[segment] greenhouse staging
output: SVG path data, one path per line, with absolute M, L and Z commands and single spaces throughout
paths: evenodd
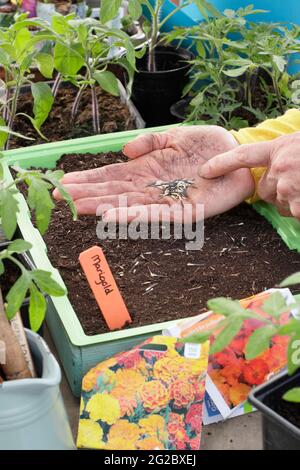
M 19 455 L 15 451 L 73 451 L 84 460 L 97 456 L 102 464 L 135 467 L 149 465 L 200 465 L 202 452 L 215 451 L 300 450 L 300 10 L 296 0 L 222 0 L 20 0 L 1 0 L 0 4 L 0 458 Z

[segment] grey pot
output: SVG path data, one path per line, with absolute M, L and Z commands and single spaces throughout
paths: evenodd
M 61 373 L 59 365 L 43 339 L 35 333 L 25 330 L 37 372 L 38 378 L 3 382 L 0 386 L 0 450 L 73 450 L 75 447 L 70 427 L 60 391 Z

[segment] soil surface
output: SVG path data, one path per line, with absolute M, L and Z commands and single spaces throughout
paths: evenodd
M 297 253 L 289 250 L 268 222 L 245 203 L 227 213 L 210 219 L 205 222 L 205 243 L 202 251 L 185 251 L 185 240 L 139 240 L 135 241 L 117 240 L 99 241 L 96 235 L 97 218 L 89 216 L 81 216 L 77 222 L 73 222 L 69 211 L 64 202 L 60 202 L 55 209 L 50 227 L 44 238 L 47 244 L 49 257 L 54 266 L 59 269 L 68 289 L 70 300 L 81 322 L 86 334 L 91 335 L 108 331 L 79 263 L 78 256 L 84 250 L 94 245 L 102 246 L 133 321 L 130 327 L 134 327 L 196 315 L 204 309 L 208 299 L 221 295 L 236 298 L 242 298 L 272 287 L 288 275 L 300 269 L 300 258 Z M 57 166 L 67 172 L 98 167 L 123 159 L 122 154 L 109 153 L 94 155 L 68 155 L 61 158 Z
M 282 399 L 283 394 L 292 388 L 296 387 L 300 387 L 300 374 L 298 373 L 293 382 L 285 385 L 280 388 L 276 390 L 273 390 L 271 394 L 267 395 L 263 402 L 269 407 L 281 416 L 288 420 L 291 423 L 300 428 L 300 403 L 294 403 L 288 402 Z
M 84 90 L 78 110 L 77 117 L 73 123 L 71 118 L 72 106 L 77 92 L 77 88 L 68 86 L 59 88 L 52 110 L 41 130 L 44 135 L 50 142 L 90 136 L 94 134 L 92 118 L 91 97 L 90 89 Z M 98 86 L 97 93 L 99 103 L 100 123 L 102 133 L 109 133 L 135 129 L 135 124 L 134 120 L 131 116 L 126 104 L 121 103 L 120 98 L 110 95 L 102 90 Z M 28 137 L 36 139 L 34 141 L 11 137 L 9 148 L 15 148 L 45 143 L 45 140 L 39 136 L 32 126 L 28 118 L 21 116 L 17 116 L 14 127 L 14 130 Z M 32 116 L 32 109 L 33 105 L 31 93 L 28 92 L 21 95 L 19 101 L 18 111 Z

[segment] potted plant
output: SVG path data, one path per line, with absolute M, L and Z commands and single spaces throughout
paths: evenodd
M 72 14 L 66 17 L 57 15 L 53 16 L 51 24 L 39 19 L 27 19 L 25 14 L 19 17 L 14 25 L 7 29 L 3 29 L 0 44 L 1 61 L 5 71 L 3 86 L 4 98 L 1 106 L 3 114 L 2 125 L 6 123 L 11 131 L 21 130 L 29 140 L 35 139 L 37 131 L 41 140 L 57 140 L 78 135 L 89 135 L 93 132 L 111 132 L 127 128 L 144 127 L 144 122 L 129 99 L 131 83 L 129 83 L 127 92 L 112 72 L 108 71 L 108 66 L 116 64 L 127 69 L 131 82 L 134 71 L 136 52 L 127 34 L 117 29 L 112 29 L 102 25 L 96 19 L 74 20 Z M 37 66 L 43 75 L 48 78 L 56 77 L 54 83 L 33 83 L 32 66 Z M 6 142 L 6 146 L 24 146 L 24 139 L 14 136 Z M 36 44 L 43 44 L 43 49 L 37 49 Z M 122 49 L 122 57 L 114 53 Z M 61 92 L 62 78 L 65 83 Z M 44 124 L 43 133 L 40 129 Z M 37 29 L 31 32 L 33 26 Z M 100 113 L 102 122 L 100 127 Z
M 249 361 L 262 358 L 264 353 L 276 338 L 281 336 L 290 337 L 286 351 L 288 365 L 287 369 L 251 391 L 249 397 L 250 402 L 263 413 L 263 430 L 264 448 L 270 450 L 300 450 L 300 425 L 299 421 L 300 385 L 300 325 L 299 310 L 300 304 L 298 298 L 292 305 L 287 305 L 284 296 L 276 290 L 263 304 L 262 309 L 269 317 L 258 317 L 256 313 L 249 308 L 243 308 L 238 301 L 234 301 L 228 298 L 221 297 L 207 301 L 208 308 L 214 312 L 223 316 L 223 320 L 208 331 L 201 333 L 196 333 L 184 339 L 185 342 L 196 343 L 205 341 L 209 338 L 213 338 L 210 350 L 211 355 L 222 352 L 236 338 L 243 327 L 245 321 L 255 321 L 259 318 L 260 326 L 251 333 L 244 347 L 245 358 Z M 280 288 L 300 283 L 300 272 L 290 276 L 281 283 Z M 280 318 L 283 313 L 292 309 L 298 311 L 298 315 L 290 316 L 288 321 L 281 323 Z
M 28 297 L 29 322 L 32 329 L 36 331 L 40 328 L 46 313 L 47 305 L 44 294 L 59 296 L 64 295 L 65 291 L 47 271 L 39 269 L 20 261 L 26 259 L 26 253 L 33 245 L 22 238 L 12 238 L 16 235 L 18 213 L 20 209 L 15 184 L 25 184 L 28 192 L 28 201 L 35 214 L 38 227 L 43 233 L 47 228 L 53 207 L 49 190 L 60 185 L 59 180 L 63 173 L 51 172 L 46 174 L 36 171 L 26 171 L 16 168 L 17 174 L 15 181 L 6 182 L 3 163 L 0 161 L 0 211 L 2 231 L 6 238 L 13 241 L 1 244 L 0 259 L 0 336 L 1 349 L 0 380 L 0 398 L 2 406 L 0 413 L 0 448 L 5 449 L 69 449 L 74 448 L 72 437 L 59 389 L 61 378 L 59 365 L 42 339 L 36 334 L 27 329 L 25 338 L 21 320 L 16 317 L 24 301 Z M 11 285 L 5 285 L 9 280 L 6 276 L 8 262 L 16 266 L 20 273 Z M 73 215 L 76 216 L 73 204 L 67 193 L 64 194 L 73 210 Z M 2 294 L 6 290 L 5 303 Z M 34 244 L 34 235 L 29 238 Z
M 294 107 L 297 102 L 297 90 L 299 83 L 296 75 L 290 76 L 287 71 L 288 58 L 292 59 L 299 51 L 298 36 L 298 26 L 288 28 L 282 24 L 265 23 L 252 23 L 246 20 L 246 16 L 259 13 L 250 6 L 235 12 L 231 10 L 225 11 L 223 16 L 211 19 L 191 28 L 175 30 L 168 35 L 169 42 L 176 39 L 181 41 L 188 37 L 192 40 L 192 45 L 198 53 L 192 62 L 191 79 L 185 90 L 186 100 L 173 105 L 172 113 L 180 120 L 205 122 L 209 124 L 217 124 L 229 129 L 236 129 L 247 126 L 251 126 L 266 119 L 282 115 L 287 108 Z
M 161 18 L 161 9 L 165 0 L 159 0 L 152 2 L 149 0 L 130 0 L 128 7 L 129 13 L 134 20 L 142 15 L 143 7 L 146 14 L 150 18 L 150 22 L 144 21 L 144 29 L 148 42 L 148 47 L 144 56 L 137 60 L 137 69 L 138 73 L 135 76 L 132 93 L 132 98 L 137 107 L 140 111 L 148 127 L 165 124 L 173 122 L 169 109 L 172 103 L 181 97 L 183 87 L 187 83 L 190 66 L 188 63 L 192 56 L 188 51 L 163 44 L 163 35 L 160 35 L 160 31 L 168 19 L 190 3 L 190 0 L 182 2 L 169 13 L 165 18 Z M 105 0 L 101 4 L 100 17 L 103 22 L 110 20 L 116 14 L 116 10 L 110 7 L 111 1 Z M 216 13 L 216 10 L 206 1 L 200 0 L 196 2 L 199 9 L 206 14 L 209 12 Z M 120 2 L 113 2 L 117 7 Z

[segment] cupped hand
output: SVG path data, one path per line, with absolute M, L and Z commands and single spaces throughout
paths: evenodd
M 117 220 L 128 221 L 132 218 L 130 206 L 137 206 L 146 211 L 148 220 L 155 214 L 159 220 L 164 220 L 164 210 L 171 206 L 177 207 L 175 213 L 180 217 L 187 206 L 195 208 L 197 204 L 204 204 L 204 217 L 209 217 L 230 209 L 248 197 L 254 190 L 253 180 L 248 169 L 240 169 L 224 176 L 211 180 L 203 178 L 198 174 L 199 167 L 216 155 L 236 148 L 238 144 L 229 132 L 217 126 L 186 126 L 170 129 L 165 132 L 153 134 L 143 134 L 125 145 L 123 152 L 129 158 L 128 162 L 114 164 L 99 168 L 85 171 L 68 173 L 64 176 L 62 183 L 74 200 L 79 214 L 102 214 L 104 220 Z M 178 179 L 192 180 L 193 184 L 187 188 L 187 197 L 178 202 L 170 197 L 162 197 L 162 188 L 151 186 L 155 182 L 169 182 Z M 55 189 L 54 197 L 60 200 L 60 193 Z M 194 220 L 197 216 L 196 209 L 193 213 Z
M 243 145 L 226 153 L 219 155 L 212 159 L 200 168 L 200 175 L 212 181 L 216 178 L 229 174 L 241 168 L 266 167 L 266 171 L 258 182 L 257 192 L 260 198 L 265 201 L 271 203 L 277 207 L 281 215 L 286 216 L 293 216 L 300 220 L 300 131 L 296 133 L 280 137 L 271 141 Z

